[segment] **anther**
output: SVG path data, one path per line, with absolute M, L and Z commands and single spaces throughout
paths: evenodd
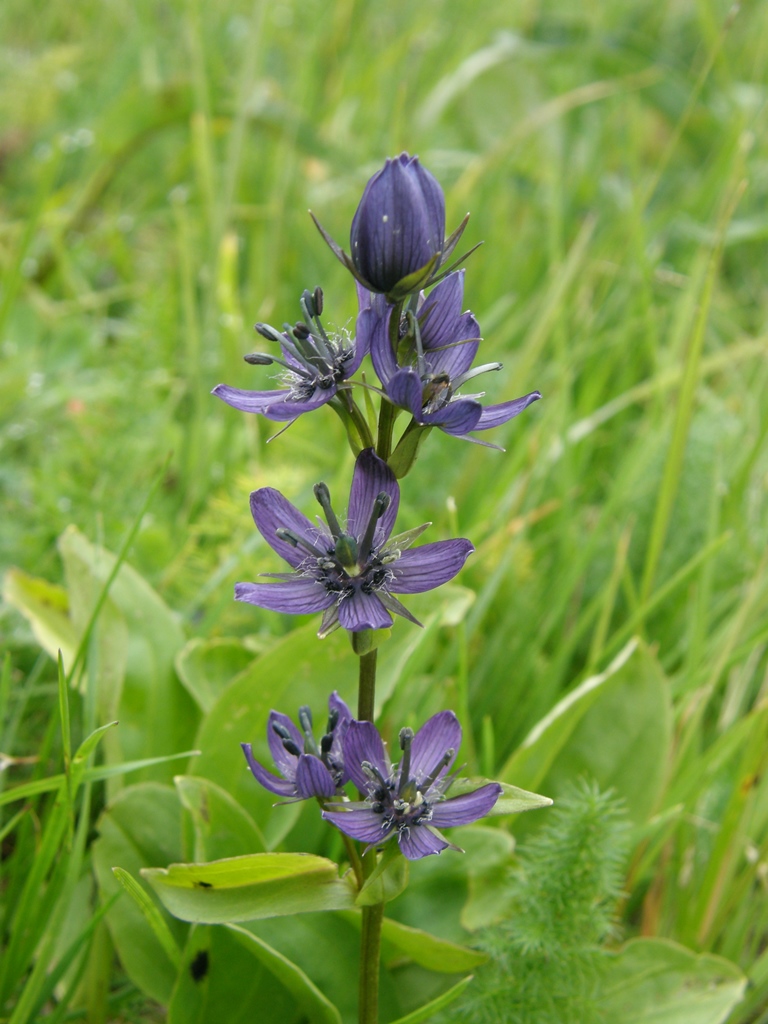
M 273 731 L 283 740 L 290 739 L 290 734 L 288 730 L 281 724 L 277 722 L 273 722 L 272 727 Z
M 275 532 L 278 539 L 288 543 L 295 548 L 301 547 L 310 554 L 317 558 L 318 560 L 325 559 L 326 554 L 307 540 L 299 537 L 292 531 L 283 527 L 278 527 Z
M 297 321 L 292 330 L 292 332 L 296 338 L 303 341 L 309 338 L 311 334 L 311 331 L 307 324 L 302 321 Z
M 330 495 L 327 485 L 323 482 L 320 482 L 314 486 L 314 494 L 323 511 L 333 538 L 337 540 L 341 533 L 341 529 L 336 516 L 331 506 Z
M 333 733 L 339 720 L 339 712 L 338 708 L 332 708 L 329 714 L 327 726 L 327 731 L 330 735 Z
M 260 322 L 254 325 L 254 328 L 257 332 L 268 340 L 272 341 L 281 342 L 284 340 L 280 333 L 274 328 L 267 324 L 266 324 Z
M 320 747 L 322 755 L 327 755 L 330 751 L 332 747 L 334 738 L 332 732 L 329 732 L 322 736 L 320 743 Z
M 317 286 L 314 291 L 313 297 L 314 299 L 315 315 L 319 317 L 322 315 L 323 309 L 323 291 L 321 287 Z
M 373 782 L 377 782 L 383 787 L 385 791 L 388 789 L 387 781 L 384 777 L 379 769 L 369 761 L 363 761 L 361 764 L 361 768 L 366 776 Z
M 313 723 L 311 709 L 307 706 L 303 706 L 299 708 L 298 714 L 300 725 L 305 733 L 312 731 Z
M 360 546 L 360 556 L 363 560 L 367 560 L 372 550 L 375 532 L 377 523 L 391 503 L 391 497 L 385 492 L 380 492 L 374 502 L 370 518 L 366 527 Z
M 293 740 L 289 739 L 283 739 L 282 742 L 283 746 L 287 752 L 297 757 L 301 755 L 302 751 L 298 747 Z
M 245 362 L 251 365 L 270 365 L 274 362 L 273 358 L 266 354 L 260 353 L 251 353 L 253 354 L 248 354 L 243 357 Z

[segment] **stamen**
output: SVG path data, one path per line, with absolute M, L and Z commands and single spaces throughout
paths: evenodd
M 443 768 L 449 764 L 455 755 L 455 748 L 449 748 L 432 772 L 427 778 L 419 787 L 422 793 L 427 792 L 435 782 Z
M 266 354 L 258 353 L 251 353 L 253 354 L 248 354 L 243 357 L 245 362 L 251 365 L 270 365 L 274 362 L 273 357 Z
M 326 553 L 322 551 L 305 539 L 298 536 L 290 530 L 286 528 L 281 527 L 276 529 L 275 533 L 278 538 L 290 544 L 295 548 L 301 547 L 309 553 L 314 555 L 317 559 L 326 559 Z
M 361 768 L 366 776 L 370 779 L 371 782 L 378 782 L 386 792 L 389 789 L 387 781 L 384 777 L 379 769 L 369 761 L 363 761 L 361 764 Z
M 323 291 L 321 287 L 317 286 L 314 291 L 313 295 L 315 310 L 315 315 L 318 317 L 322 315 L 323 309 Z
M 342 532 L 336 516 L 331 506 L 330 495 L 327 485 L 323 482 L 320 482 L 314 486 L 314 494 L 323 511 L 333 538 L 337 540 Z
M 298 747 L 293 740 L 289 739 L 283 739 L 282 744 L 286 751 L 295 756 L 301 756 L 302 752 Z
M 332 748 L 334 736 L 332 732 L 328 732 L 321 738 L 320 747 L 322 760 L 324 760 Z
M 360 557 L 363 561 L 367 561 L 373 547 L 374 536 L 377 523 L 391 503 L 391 499 L 388 493 L 381 491 L 375 499 L 370 517 L 360 544 Z
M 290 739 L 290 733 L 282 724 L 277 722 L 273 722 L 272 727 L 273 731 L 283 740 Z
M 331 734 L 334 732 L 339 720 L 339 712 L 338 708 L 332 708 L 329 714 L 327 726 L 327 733 Z
M 418 320 L 412 311 L 406 313 L 409 327 L 409 331 L 413 334 L 417 357 L 417 366 L 420 377 L 424 377 L 427 373 L 427 367 L 423 347 L 420 328 Z
M 313 733 L 313 723 L 311 711 L 308 706 L 303 706 L 299 708 L 298 715 L 299 720 L 305 739 L 305 752 L 308 748 L 313 753 L 318 754 L 319 752 Z
M 268 340 L 281 343 L 285 340 L 281 334 L 274 328 L 267 324 L 259 322 L 254 325 L 254 328 L 257 332 Z
M 409 780 L 410 774 L 411 753 L 412 743 L 414 737 L 414 733 L 412 729 L 406 727 L 400 730 L 399 738 L 400 746 L 403 752 L 403 756 L 400 769 L 400 778 L 398 788 L 398 793 L 402 794 L 404 788 Z

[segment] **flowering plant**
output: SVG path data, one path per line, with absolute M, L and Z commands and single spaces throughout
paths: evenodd
M 393 762 L 374 719 L 378 647 L 389 638 L 396 615 L 420 625 L 399 597 L 431 591 L 456 577 L 475 548 L 468 539 L 458 538 L 415 544 L 429 523 L 394 532 L 400 501 L 400 480 L 411 471 L 431 429 L 496 448 L 470 435 L 505 424 L 541 397 L 537 390 L 496 405 L 482 405 L 483 392 L 467 394 L 463 388 L 481 374 L 502 369 L 498 362 L 474 365 L 481 341 L 479 324 L 471 312 L 462 312 L 465 273 L 452 256 L 467 221 L 445 239 L 445 203 L 441 186 L 416 158 L 405 153 L 387 162 L 368 182 L 352 222 L 348 256 L 316 222 L 325 240 L 356 281 L 359 308 L 354 334 L 328 332 L 322 324 L 323 290 L 304 290 L 300 302 L 303 319 L 281 331 L 257 323 L 258 334 L 279 347 L 279 354 L 257 353 L 245 357 L 250 365 L 282 367 L 278 389 L 251 391 L 220 384 L 212 392 L 235 409 L 285 423 L 328 405 L 343 421 L 355 461 L 345 515 L 337 514 L 327 484 L 318 481 L 313 491 L 323 515 L 313 522 L 278 490 L 265 486 L 251 493 L 250 508 L 257 530 L 290 571 L 261 573 L 265 581 L 236 583 L 235 599 L 264 609 L 291 614 L 322 613 L 318 637 L 345 629 L 359 666 L 356 718 L 339 692 L 330 694 L 326 728 L 317 740 L 310 707 L 299 708 L 298 725 L 285 713 L 272 709 L 267 721 L 267 747 L 277 775 L 257 757 L 246 736 L 241 746 L 255 782 L 285 803 L 314 800 L 345 846 L 341 867 L 323 858 L 272 851 L 206 864 L 176 866 L 188 874 L 150 875 L 167 907 L 187 920 L 221 923 L 319 910 L 359 910 L 361 914 L 359 1024 L 378 1022 L 379 955 L 385 903 L 404 890 L 408 864 L 448 850 L 463 852 L 439 831 L 547 804 L 548 799 L 484 779 L 466 779 L 455 765 L 463 730 L 453 710 L 438 711 L 415 731 L 408 725 L 397 732 L 398 758 Z M 363 387 L 380 395 L 378 421 L 360 408 L 356 396 Z M 354 378 L 368 355 L 380 386 Z M 404 409 L 411 417 L 399 434 L 395 423 Z

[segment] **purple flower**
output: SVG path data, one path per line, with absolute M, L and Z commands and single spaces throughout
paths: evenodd
M 344 333 L 329 336 L 321 324 L 322 290 L 318 288 L 312 293 L 305 289 L 300 302 L 304 319 L 291 328 L 288 324 L 283 334 L 268 325 L 259 323 L 255 329 L 266 339 L 281 344 L 282 357 L 256 353 L 245 357 L 247 362 L 257 365 L 277 364 L 283 368 L 282 381 L 286 387 L 282 390 L 260 391 L 243 390 L 220 384 L 211 392 L 233 407 L 244 412 L 259 413 L 274 421 L 290 421 L 325 404 L 334 398 L 340 385 L 357 371 L 368 349 Z
M 329 716 L 325 733 L 318 744 L 314 738 L 311 712 L 307 706 L 300 708 L 298 714 L 301 730 L 296 727 L 289 717 L 274 710 L 270 712 L 267 729 L 267 740 L 273 760 L 282 776 L 278 777 L 265 769 L 253 756 L 251 743 L 241 744 L 250 769 L 257 781 L 269 791 L 279 796 L 301 800 L 316 797 L 329 800 L 349 778 L 344 766 L 342 741 L 351 719 L 351 711 L 335 690 L 329 698 Z
M 436 426 L 450 434 L 465 437 L 469 432 L 499 426 L 520 413 L 541 396 L 538 390 L 502 404 L 484 407 L 478 402 L 484 393 L 465 395 L 457 393 L 461 387 L 480 374 L 501 368 L 500 362 L 471 367 L 479 347 L 480 327 L 471 312 L 461 312 L 464 278 L 464 270 L 452 274 L 434 288 L 427 297 L 420 295 L 415 314 L 406 312 L 397 326 L 397 349 L 393 343 L 394 327 L 390 322 L 394 308 L 378 296 L 367 295 L 359 288 L 361 310 L 357 322 L 357 337 L 370 350 L 374 367 L 390 400 L 411 413 L 415 422 L 421 426 Z
M 346 255 L 315 219 L 316 225 L 334 253 L 364 287 L 373 292 L 384 293 L 393 301 L 397 301 L 434 281 L 458 242 L 466 224 L 466 218 L 449 239 L 445 239 L 445 201 L 442 189 L 434 177 L 420 165 L 418 158 L 404 153 L 395 158 L 386 160 L 384 167 L 368 181 L 352 222 L 350 237 L 351 256 Z
M 440 541 L 407 550 L 428 524 L 391 538 L 399 503 L 399 486 L 390 468 L 370 449 L 363 449 L 356 462 L 349 500 L 346 524 L 342 527 L 331 506 L 328 488 L 321 482 L 313 490 L 328 523 L 313 524 L 275 489 L 263 488 L 251 493 L 250 504 L 256 526 L 270 545 L 294 570 L 286 574 L 271 574 L 277 583 L 238 583 L 235 588 L 236 599 L 276 611 L 292 613 L 324 612 L 319 636 L 325 636 L 339 625 L 352 632 L 382 629 L 392 625 L 391 612 L 419 623 L 392 594 L 415 594 L 431 590 L 455 577 L 474 548 L 467 539 Z
M 323 816 L 348 835 L 375 848 L 396 834 L 401 851 L 410 860 L 416 860 L 453 846 L 442 837 L 437 828 L 469 824 L 486 815 L 493 807 L 502 791 L 499 783 L 489 783 L 472 792 L 446 799 L 445 794 L 455 777 L 448 774 L 453 764 L 462 735 L 461 725 L 452 711 L 442 711 L 431 717 L 414 736 L 411 729 L 403 729 L 400 734 L 400 744 L 403 754 L 400 764 L 392 765 L 386 755 L 383 742 L 377 728 L 370 722 L 352 720 L 345 734 L 343 744 L 345 763 L 349 778 L 366 798 L 361 802 L 331 805 L 343 809 L 323 811 Z

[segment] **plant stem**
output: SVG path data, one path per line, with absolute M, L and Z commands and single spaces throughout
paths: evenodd
M 378 1004 L 379 968 L 382 923 L 384 908 L 382 903 L 362 908 L 362 915 L 359 1003 L 359 1024 L 379 1024 Z
M 359 675 L 358 708 L 358 720 L 374 721 L 375 686 L 377 655 L 377 648 L 364 655 L 360 656 Z
M 384 907 L 383 903 L 362 908 L 359 986 L 359 1024 L 378 1024 L 378 999 L 381 935 Z M 358 720 L 373 721 L 374 715 L 376 670 L 377 664 L 377 649 L 360 656 L 358 706 Z M 362 859 L 362 871 L 365 878 L 369 877 L 376 865 L 376 855 L 372 853 Z

